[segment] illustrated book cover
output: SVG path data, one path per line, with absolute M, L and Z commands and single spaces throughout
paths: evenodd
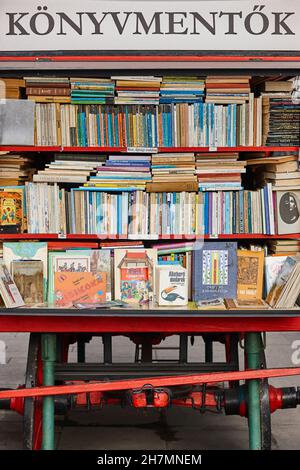
M 177 264 L 173 265 L 161 265 L 156 268 L 156 297 L 158 305 L 163 306 L 182 306 L 188 304 L 188 275 L 187 270 L 183 267 Z
M 74 253 L 75 249 L 71 253 L 67 251 L 65 252 L 49 252 L 49 267 L 48 290 L 48 302 L 51 306 L 54 302 L 55 298 L 54 292 L 55 290 L 54 285 L 55 273 L 65 272 L 74 273 L 90 273 L 90 250 L 79 250 Z
M 37 261 L 33 260 L 21 261 L 23 260 L 14 260 L 12 263 L 12 276 L 14 281 L 17 286 L 25 304 L 42 304 L 44 300 L 43 275 L 43 262 L 38 260 Z
M 196 303 L 201 300 L 207 300 L 223 298 L 235 298 L 237 293 L 237 242 L 205 242 L 198 250 L 197 246 L 193 253 L 193 299 Z
M 264 256 L 264 251 L 239 250 L 237 251 L 238 263 L 237 292 L 237 299 L 240 301 L 255 300 L 262 299 L 263 289 Z
M 116 249 L 114 253 L 115 274 L 115 299 L 130 303 L 137 304 L 150 302 L 154 300 L 155 276 L 155 270 L 157 262 L 157 251 L 154 249 Z
M 289 191 L 276 191 L 277 207 L 277 226 L 279 235 L 284 234 L 291 234 L 300 233 L 300 191 L 294 190 Z
M 100 303 L 106 301 L 106 273 L 99 273 L 95 274 L 88 272 L 69 272 L 65 271 L 63 272 L 55 272 L 54 277 L 54 292 L 55 306 L 62 308 L 70 308 L 79 303 Z
M 16 192 L 6 191 L 0 191 L 0 233 L 20 233 L 22 228 L 23 222 L 22 199 L 22 193 L 15 191 Z
M 12 272 L 12 261 L 26 261 L 30 260 L 41 261 L 43 264 L 43 284 L 44 300 L 46 300 L 47 292 L 48 266 L 48 247 L 47 242 L 4 242 L 3 247 L 3 259 L 11 274 Z
M 2 299 L 4 303 L 7 308 L 12 308 L 21 307 L 25 305 L 22 297 L 6 265 L 1 262 L 0 265 L 0 292 Z

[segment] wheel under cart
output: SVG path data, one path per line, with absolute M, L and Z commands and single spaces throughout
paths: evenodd
M 70 409 L 96 409 L 108 405 L 130 406 L 139 409 L 156 408 L 162 411 L 175 406 L 192 408 L 199 413 L 211 411 L 227 415 L 238 415 L 248 419 L 249 435 L 249 448 L 253 450 L 267 450 L 271 448 L 271 414 L 279 409 L 296 408 L 300 403 L 300 388 L 293 387 L 275 388 L 268 383 L 270 378 L 300 375 L 300 368 L 268 369 L 265 357 L 266 332 L 300 331 L 300 317 L 298 311 L 279 311 L 275 313 L 235 312 L 163 311 L 135 311 L 113 310 L 97 312 L 93 311 L 55 310 L 37 311 L 34 315 L 31 308 L 1 313 L 1 332 L 30 332 L 25 383 L 16 390 L 1 390 L 0 395 L 0 409 L 13 410 L 23 415 L 23 448 L 29 450 L 53 450 L 54 446 L 55 415 L 67 413 Z M 131 363 L 117 363 L 113 361 L 113 337 L 119 335 L 127 336 L 134 342 L 136 352 Z M 162 340 L 171 335 L 179 335 L 178 355 L 176 360 L 153 361 L 153 350 L 161 347 Z M 103 345 L 103 361 L 99 363 L 87 363 L 85 356 L 85 345 L 94 336 L 101 336 Z M 202 336 L 205 344 L 205 357 L 197 362 L 188 362 L 188 351 L 196 336 Z M 224 345 L 226 362 L 214 362 L 214 345 L 217 341 Z M 68 349 L 72 343 L 77 343 L 77 362 L 68 363 Z M 239 352 L 243 347 L 246 367 L 242 371 L 239 362 Z

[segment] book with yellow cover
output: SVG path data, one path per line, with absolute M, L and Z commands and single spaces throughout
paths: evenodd
M 262 299 L 263 287 L 264 259 L 264 251 L 237 250 L 238 264 L 237 294 L 237 299 L 241 301 Z
M 95 274 L 87 272 L 56 272 L 54 275 L 54 294 L 55 306 L 63 308 L 68 308 L 73 307 L 74 304 L 79 303 L 97 303 L 106 301 L 106 273 L 99 273 Z
M 0 232 L 7 233 L 20 233 L 23 222 L 22 199 L 22 195 L 18 192 L 0 191 Z

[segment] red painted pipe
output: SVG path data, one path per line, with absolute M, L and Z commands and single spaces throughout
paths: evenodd
M 37 387 L 28 389 L 3 391 L 0 392 L 0 400 L 21 397 L 40 397 L 62 395 L 97 392 L 103 392 L 127 390 L 138 388 L 142 388 L 146 385 L 150 384 L 153 388 L 213 383 L 242 380 L 251 380 L 267 378 L 294 376 L 300 375 L 300 368 L 284 368 L 280 369 L 275 369 L 253 370 L 227 372 L 211 373 L 187 376 L 167 377 L 160 377 L 125 380 L 109 382 L 90 383 L 82 384 L 57 386 Z

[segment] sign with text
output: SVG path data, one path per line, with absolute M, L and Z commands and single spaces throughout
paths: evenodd
M 39 1 L 25 0 L 1 0 L 0 9 L 0 52 L 5 53 L 13 52 L 72 51 L 76 52 L 131 51 L 233 51 L 300 51 L 300 0 L 211 0 L 185 1 L 167 0 L 162 1 L 152 0 L 108 0 L 43 0 Z

